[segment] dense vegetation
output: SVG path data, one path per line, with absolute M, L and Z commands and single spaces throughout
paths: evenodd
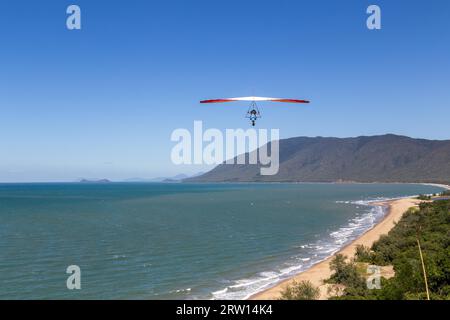
M 416 198 L 419 200 L 428 201 L 426 200 L 431 200 L 432 196 L 430 195 L 420 195 Z
M 430 294 L 431 299 L 450 299 L 450 201 L 437 201 L 432 203 L 422 203 L 419 209 L 410 209 L 388 235 L 382 236 L 370 249 L 361 246 L 357 248 L 355 259 L 347 262 L 343 256 L 337 255 L 330 266 L 334 273 L 328 282 L 345 285 L 344 295 L 333 299 L 380 299 L 393 300 L 416 299 L 427 299 L 425 283 L 418 245 L 419 239 L 427 275 Z M 393 265 L 395 272 L 395 277 L 388 279 L 382 278 L 380 290 L 369 290 L 365 284 L 364 274 L 358 268 L 358 263 L 367 263 L 380 266 Z

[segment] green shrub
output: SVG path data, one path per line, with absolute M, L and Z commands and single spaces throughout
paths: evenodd
M 366 247 L 363 245 L 358 245 L 356 246 L 356 250 L 355 257 L 357 262 L 363 262 L 372 263 L 373 257 L 370 248 Z
M 330 269 L 334 272 L 329 280 L 330 283 L 341 284 L 347 287 L 351 287 L 359 290 L 363 290 L 366 286 L 365 280 L 358 272 L 357 267 L 354 261 L 346 262 L 346 257 L 340 254 L 337 254 L 330 263 Z
M 281 293 L 281 297 L 280 300 L 317 300 L 320 296 L 320 290 L 316 287 L 314 287 L 310 281 L 304 281 L 298 282 L 294 281 L 291 285 L 287 286 Z

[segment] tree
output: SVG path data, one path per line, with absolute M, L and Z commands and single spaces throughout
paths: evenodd
M 365 296 L 367 293 L 366 281 L 358 272 L 357 267 L 354 261 L 346 262 L 346 257 L 341 254 L 337 254 L 330 263 L 330 269 L 334 272 L 328 281 L 331 283 L 340 284 L 346 286 L 346 292 L 351 291 L 351 295 L 358 296 Z
M 293 283 L 285 288 L 281 293 L 281 297 L 280 300 L 317 300 L 320 296 L 320 292 L 319 288 L 315 287 L 310 281 L 301 281 L 299 282 L 293 281 Z

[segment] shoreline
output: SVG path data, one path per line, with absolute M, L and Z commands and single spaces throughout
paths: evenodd
M 387 234 L 401 218 L 406 211 L 411 207 L 417 206 L 421 201 L 410 197 L 408 198 L 396 199 L 372 203 L 376 206 L 388 207 L 388 212 L 374 227 L 368 230 L 357 238 L 326 259 L 314 265 L 308 269 L 276 284 L 260 292 L 254 294 L 247 299 L 252 300 L 274 300 L 278 299 L 282 290 L 294 281 L 309 281 L 320 290 L 320 296 L 319 300 L 325 300 L 329 297 L 328 290 L 329 285 L 324 284 L 323 280 L 327 279 L 332 275 L 329 265 L 334 256 L 338 254 L 342 254 L 348 257 L 353 257 L 356 250 L 356 246 L 361 244 L 367 247 L 371 247 L 373 243 L 377 241 L 381 235 Z M 450 186 L 444 185 L 435 185 L 446 189 L 450 191 Z
M 450 190 L 450 185 L 443 184 L 427 183 L 423 183 L 421 184 L 426 185 L 438 187 L 442 188 L 446 190 Z

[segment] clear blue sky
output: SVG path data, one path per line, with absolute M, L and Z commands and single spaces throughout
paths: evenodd
M 70 181 L 79 177 L 120 179 L 189 173 L 205 169 L 200 167 L 179 168 L 170 163 L 171 133 L 175 128 L 192 128 L 194 120 L 203 120 L 206 127 L 225 128 L 247 128 L 245 104 L 207 106 L 198 104 L 199 99 L 254 95 L 311 99 L 311 105 L 262 105 L 263 117 L 257 126 L 264 128 L 279 128 L 282 137 L 303 136 L 333 136 L 342 137 L 391 133 L 434 139 L 450 139 L 450 4 L 449 0 L 415 1 L 350 0 L 340 1 L 183 0 L 139 1 L 46 0 L 41 1 L 3 0 L 0 9 L 0 181 Z M 369 31 L 366 27 L 366 7 L 376 3 L 382 8 L 382 31 Z M 75 3 L 82 8 L 82 31 L 66 30 L 66 7 Z

